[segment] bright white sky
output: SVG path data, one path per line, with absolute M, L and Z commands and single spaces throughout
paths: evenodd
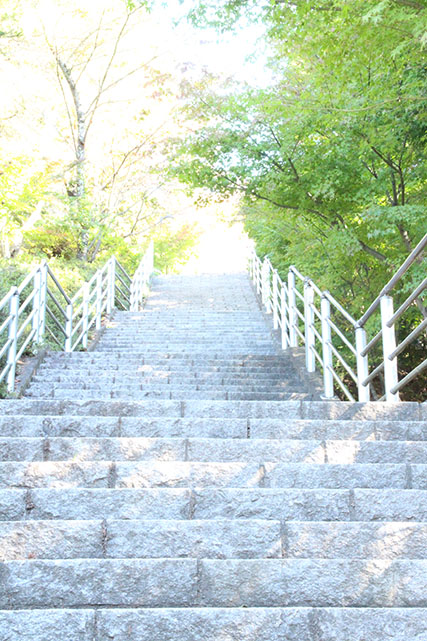
M 266 65 L 266 58 L 265 45 L 262 40 L 263 29 L 258 25 L 248 25 L 242 30 L 234 34 L 218 34 L 212 29 L 197 29 L 186 22 L 185 16 L 194 4 L 193 0 L 186 0 L 183 5 L 177 0 L 167 3 L 167 7 L 159 6 L 152 10 L 152 15 L 165 35 L 165 40 L 169 42 L 171 54 L 181 62 L 187 62 L 206 67 L 211 71 L 234 76 L 237 80 L 246 81 L 252 84 L 267 85 L 271 79 L 271 74 Z M 255 53 L 253 61 L 247 59 Z M 179 20 L 178 26 L 174 23 Z

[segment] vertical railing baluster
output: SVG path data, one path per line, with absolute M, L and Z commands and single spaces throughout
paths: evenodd
M 7 379 L 7 389 L 9 393 L 13 392 L 15 387 L 16 362 L 17 344 L 17 338 L 19 322 L 19 310 L 20 300 L 18 288 L 12 288 L 13 293 L 10 299 L 9 308 L 9 316 L 10 316 L 8 332 L 8 340 L 11 342 L 8 350 L 7 363 L 8 372 Z
M 298 347 L 298 335 L 296 329 L 298 322 L 298 318 L 296 310 L 296 297 L 295 292 L 296 282 L 295 275 L 291 269 L 288 274 L 288 295 L 289 317 L 289 337 L 290 347 Z
M 109 260 L 107 276 L 108 274 L 108 287 L 107 302 L 107 306 L 106 310 L 108 314 L 112 314 L 111 313 L 115 306 L 115 278 L 116 280 L 115 271 L 115 258 L 113 257 Z
M 64 351 L 68 353 L 72 351 L 73 326 L 73 304 L 71 303 L 67 305 L 66 310 L 65 338 Z
M 277 270 L 273 270 L 273 291 L 272 295 L 273 301 L 272 300 L 273 314 L 273 328 L 277 331 L 279 324 L 279 313 L 278 306 L 279 308 L 278 293 L 278 275 Z
M 82 315 L 83 319 L 82 326 L 82 347 L 86 350 L 88 343 L 88 337 L 89 315 L 89 297 L 90 293 L 88 284 L 86 282 L 83 287 L 83 296 Z
M 393 315 L 393 299 L 389 296 L 382 296 L 380 301 L 381 311 L 382 334 L 383 346 L 384 372 L 386 401 L 391 402 L 399 402 L 399 392 L 392 393 L 391 390 L 398 384 L 398 377 L 397 356 L 390 360 L 389 355 L 393 353 L 396 348 L 396 340 L 394 323 L 390 328 L 388 324 Z
M 34 342 L 38 345 L 41 341 L 41 337 L 40 333 L 41 325 L 41 310 L 40 306 L 41 300 L 41 281 L 42 277 L 41 272 L 41 268 L 40 266 L 34 274 L 33 285 L 33 297 L 32 308 L 33 314 L 32 325 L 32 329 L 34 333 Z
M 102 274 L 99 269 L 96 276 L 96 318 L 95 327 L 98 332 L 101 329 L 102 323 Z
M 48 266 L 47 261 L 42 261 L 41 266 L 41 273 L 40 296 L 40 319 L 39 317 L 40 325 L 40 329 L 39 331 L 40 339 L 43 339 L 45 333 L 46 317 L 47 295 Z
M 315 364 L 316 366 L 315 356 L 312 348 L 315 346 L 315 335 L 313 330 L 314 322 L 314 313 L 313 309 L 314 301 L 314 290 L 309 280 L 307 278 L 304 282 L 304 303 L 305 343 L 306 365 L 307 371 L 311 373 L 315 371 Z
M 286 307 L 287 303 L 286 298 L 286 289 L 283 285 L 281 288 L 280 301 L 281 299 L 281 341 L 282 349 L 285 350 L 289 347 L 289 337 L 288 332 L 289 324 L 289 320 Z
M 361 402 L 365 402 L 370 401 L 370 384 L 362 385 L 363 381 L 368 377 L 369 373 L 368 355 L 362 356 L 362 353 L 367 345 L 366 332 L 363 327 L 356 327 L 355 332 L 356 360 L 356 366 L 358 390 L 358 400 Z
M 333 370 L 333 359 L 332 344 L 331 327 L 329 323 L 331 306 L 329 300 L 325 297 L 321 297 L 322 339 L 323 376 L 324 386 L 324 397 L 329 399 L 334 397 L 334 380 L 332 372 Z

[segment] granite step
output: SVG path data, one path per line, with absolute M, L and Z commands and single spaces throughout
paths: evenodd
M 302 607 L 427 607 L 427 561 L 415 559 L 373 559 L 369 561 L 358 559 L 184 559 L 156 558 L 152 559 L 86 559 L 6 561 L 1 564 L 2 588 L 0 595 L 0 609 L 52 608 L 113 607 Z M 354 577 L 363 577 L 363 590 Z
M 427 461 L 427 442 L 419 441 L 385 441 L 278 439 L 236 438 L 164 437 L 52 437 L 48 436 L 28 437 L 8 437 L 0 436 L 0 455 L 2 461 L 96 461 L 155 460 L 159 461 L 228 462 L 247 462 L 262 461 L 286 463 L 349 464 L 404 464 L 408 463 L 423 464 Z
M 63 609 L 0 611 L 0 630 L 8 641 L 81 641 L 105 641 L 111 637 L 116 641 L 130 641 L 130 637 L 139 641 L 176 641 L 179 629 L 179 641 L 228 641 L 232 640 L 259 641 L 380 641 L 424 641 L 427 608 L 377 608 L 327 607 L 317 608 L 307 606 L 303 607 L 285 607 L 169 608 L 131 608 L 110 609 L 103 607 L 76 609 Z

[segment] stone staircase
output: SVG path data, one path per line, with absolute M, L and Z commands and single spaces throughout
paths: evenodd
M 426 405 L 404 403 L 396 405 L 322 402 L 306 380 L 301 380 L 294 356 L 281 352 L 244 275 L 159 277 L 143 313 L 117 313 L 92 353 L 51 354 L 41 366 L 24 399 L 0 401 L 0 556 L 0 641 L 425 641 L 427 637 L 426 491 L 427 487 Z

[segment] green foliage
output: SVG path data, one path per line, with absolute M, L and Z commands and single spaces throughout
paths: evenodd
M 155 268 L 160 270 L 163 273 L 171 273 L 178 272 L 181 266 L 185 264 L 194 252 L 194 248 L 196 244 L 198 236 L 197 230 L 192 226 L 188 225 L 184 225 L 176 230 L 168 227 L 163 228 L 154 236 L 155 258 Z
M 261 256 L 267 254 L 284 273 L 292 262 L 337 296 L 358 317 L 427 229 L 425 204 L 427 170 L 425 160 L 427 97 L 427 67 L 422 58 L 423 43 L 422 26 L 426 24 L 426 12 L 421 2 L 354 0 L 275 2 L 230 1 L 216 3 L 200 1 L 190 15 L 199 24 L 237 25 L 239 19 L 262 18 L 272 48 L 271 65 L 277 74 L 274 86 L 261 90 L 221 83 L 208 75 L 195 86 L 186 88 L 185 116 L 201 125 L 182 140 L 175 140 L 172 148 L 173 174 L 194 189 L 206 186 L 218 200 L 240 193 L 245 225 Z

